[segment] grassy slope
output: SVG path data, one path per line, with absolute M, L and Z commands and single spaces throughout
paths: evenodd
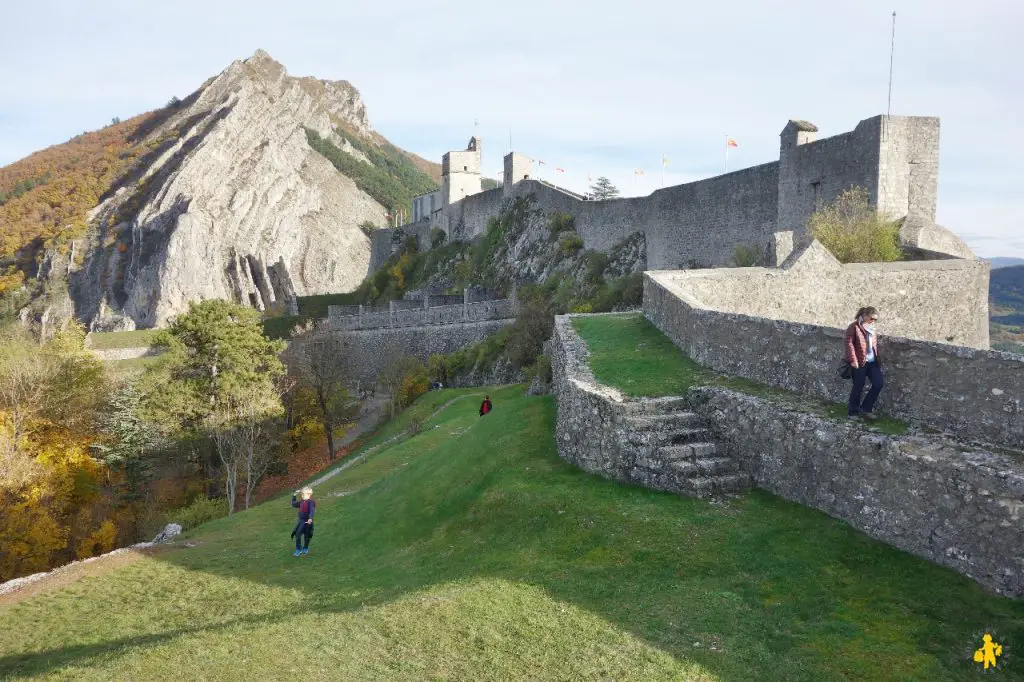
M 523 398 L 518 387 L 492 391 L 496 410 L 484 420 L 476 416 L 477 395 L 456 402 L 413 438 L 381 450 L 318 488 L 318 523 L 310 557 L 292 559 L 287 536 L 295 517 L 284 498 L 202 527 L 188 537 L 199 546 L 168 550 L 11 606 L 0 606 L 0 678 L 35 675 L 56 679 L 501 679 L 930 679 L 954 679 L 973 673 L 969 659 L 977 629 L 994 628 L 1006 643 L 1024 642 L 1024 604 L 990 596 L 964 577 L 884 546 L 819 513 L 758 492 L 721 505 L 619 485 L 580 472 L 557 459 L 552 433 L 556 408 L 551 398 Z M 429 393 L 403 419 L 432 413 L 441 402 L 464 392 Z M 378 442 L 402 431 L 401 421 L 378 436 Z
M 740 378 L 718 374 L 698 364 L 679 350 L 670 340 L 640 314 L 624 314 L 573 318 L 574 327 L 586 342 L 591 353 L 590 363 L 596 378 L 603 383 L 613 386 L 633 397 L 681 395 L 694 386 L 715 385 L 798 405 L 803 409 L 834 418 L 846 418 L 846 404 L 834 404 L 766 386 Z M 888 434 L 901 434 L 907 431 L 907 425 L 901 421 L 883 416 L 871 425 Z
M 160 330 L 152 329 L 130 331 L 112 332 L 94 332 L 89 335 L 90 348 L 102 350 L 143 347 L 151 346 L 153 338 Z

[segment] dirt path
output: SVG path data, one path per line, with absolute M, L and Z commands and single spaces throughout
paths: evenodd
M 369 448 L 359 455 L 347 458 L 340 466 L 322 475 L 310 483 L 310 487 L 318 486 L 349 468 L 362 461 L 372 453 L 382 448 L 389 446 L 409 437 L 407 433 L 400 433 L 388 439 Z M 484 391 L 460 395 L 446 402 L 431 413 L 425 421 L 429 422 L 450 407 L 454 403 L 467 398 L 485 395 Z

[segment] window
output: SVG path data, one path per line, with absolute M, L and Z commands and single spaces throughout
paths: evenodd
M 813 197 L 812 198 L 814 206 L 817 207 L 819 203 L 820 197 L 820 181 L 815 181 L 811 183 Z
M 464 171 L 467 171 L 468 173 L 468 166 L 464 166 Z

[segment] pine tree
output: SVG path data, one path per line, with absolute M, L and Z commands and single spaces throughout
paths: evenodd
M 141 415 L 142 393 L 130 382 L 114 394 L 109 400 L 107 409 L 101 418 L 101 431 L 106 437 L 106 442 L 93 444 L 93 448 L 100 454 L 100 459 L 113 470 L 123 472 L 124 480 L 120 496 L 123 501 L 130 502 L 138 499 L 144 495 L 144 485 L 152 479 L 152 462 L 149 455 L 160 444 L 152 426 L 144 421 Z
M 147 411 L 169 429 L 186 429 L 209 436 L 223 465 L 229 514 L 234 512 L 239 470 L 246 474 L 246 491 L 251 492 L 265 468 L 254 467 L 258 462 L 261 466 L 268 435 L 264 423 L 279 415 L 281 404 L 275 380 L 285 372 L 278 356 L 285 346 L 284 342 L 271 340 L 264 335 L 259 311 L 217 299 L 191 304 L 188 312 L 176 318 L 169 328 L 157 336 L 153 344 L 164 351 L 158 364 L 146 372 Z
M 597 180 L 590 188 L 590 193 L 595 200 L 613 199 L 619 196 L 619 191 L 610 181 L 607 177 L 601 176 Z

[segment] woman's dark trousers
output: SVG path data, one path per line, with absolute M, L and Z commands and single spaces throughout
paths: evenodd
M 881 368 L 877 362 L 869 362 L 865 366 L 854 369 L 853 378 L 853 385 L 848 404 L 848 414 L 852 416 L 862 413 L 872 413 L 875 403 L 884 383 Z M 870 382 L 871 388 L 861 401 L 866 382 Z

